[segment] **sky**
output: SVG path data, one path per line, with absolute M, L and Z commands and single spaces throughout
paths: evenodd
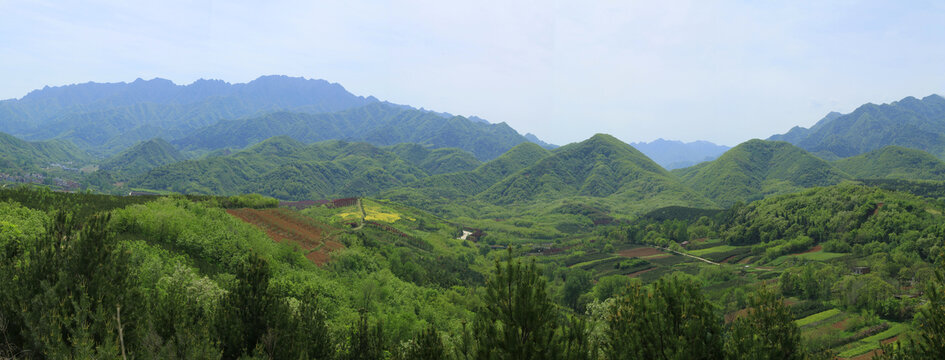
M 530 132 L 556 145 L 579 141 L 598 133 L 608 133 L 630 143 L 661 138 L 687 141 L 706 140 L 731 146 L 752 138 L 764 138 L 797 125 L 808 127 L 831 111 L 850 112 L 863 103 L 887 103 L 909 96 L 945 95 L 945 2 L 939 1 L 461 1 L 126 1 L 0 1 L 0 99 L 18 98 L 37 88 L 87 82 L 124 82 L 161 77 L 185 85 L 202 78 L 244 83 L 262 75 L 278 74 L 323 79 L 341 84 L 354 94 L 461 115 L 475 115 L 493 122 L 505 122 L 522 133 Z

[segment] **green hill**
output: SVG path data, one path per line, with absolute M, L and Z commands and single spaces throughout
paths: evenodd
M 481 165 L 473 170 L 441 174 L 428 177 L 389 191 L 384 192 L 379 196 L 400 202 L 422 207 L 431 210 L 438 210 L 443 206 L 475 195 L 487 189 L 504 178 L 534 163 L 550 154 L 548 150 L 535 143 L 526 142 L 518 145 L 499 157 Z
M 183 161 L 156 168 L 131 181 L 129 185 L 133 187 L 201 194 L 219 194 L 258 193 L 285 199 L 316 199 L 370 194 L 407 183 L 428 176 L 422 169 L 402 159 L 392 152 L 366 143 L 353 143 L 335 140 L 306 145 L 288 137 L 274 137 L 244 150 L 225 156 L 214 156 L 196 160 Z
M 797 191 L 804 188 L 837 184 L 848 176 L 821 159 L 816 157 L 801 149 L 786 142 L 758 140 L 754 139 L 741 144 L 728 151 L 714 161 L 703 163 L 692 167 L 672 171 L 687 185 L 723 206 L 729 206 L 738 201 L 752 201 L 771 194 L 779 194 Z
M 920 100 L 913 97 L 907 97 L 899 101 L 883 105 L 867 104 L 861 106 L 851 113 L 843 115 L 833 114 L 829 115 L 809 129 L 794 128 L 788 134 L 771 136 L 771 140 L 782 139 L 788 141 L 810 152 L 827 159 L 849 157 L 880 149 L 887 146 L 894 145 L 925 151 L 940 158 L 945 157 L 945 99 L 938 95 L 930 95 Z
M 381 146 L 387 146 L 403 143 L 412 143 L 434 148 L 457 148 L 470 152 L 478 159 L 484 161 L 494 159 L 512 147 L 528 140 L 504 123 L 495 124 L 473 121 L 460 116 L 445 118 L 441 114 L 383 103 L 375 103 L 365 106 L 335 113 L 315 114 L 280 112 L 245 119 L 225 121 L 203 128 L 188 136 L 172 141 L 178 147 L 185 150 L 232 148 L 242 148 L 274 136 L 289 136 L 304 143 L 311 143 L 333 139 L 344 139 L 350 141 L 362 141 Z
M 896 146 L 888 146 L 881 149 L 852 157 L 838 160 L 833 162 L 834 166 L 858 179 L 893 179 L 916 180 L 945 180 L 945 162 L 923 151 Z
M 100 169 L 120 174 L 131 175 L 140 174 L 159 166 L 186 160 L 186 157 L 163 139 L 157 138 L 150 140 L 141 142 L 117 155 L 107 160 L 100 165 Z
M 417 144 L 407 143 L 403 143 L 384 148 L 399 156 L 402 159 L 409 162 L 425 171 L 428 174 L 432 175 L 459 172 L 474 169 L 483 163 L 478 160 L 470 152 L 455 148 L 447 148 L 431 149 Z
M 712 203 L 680 183 L 668 172 L 634 148 L 609 135 L 598 134 L 583 142 L 570 144 L 557 149 L 549 156 L 543 158 L 497 183 L 478 195 L 478 199 L 492 204 L 503 205 L 519 203 L 556 203 L 580 197 L 593 203 L 606 198 L 609 205 L 623 209 L 648 210 L 661 205 L 687 205 L 713 207 Z
M 71 167 L 76 167 L 89 161 L 89 156 L 69 142 L 60 140 L 55 140 L 36 142 L 25 141 L 8 134 L 0 133 L 0 170 L 7 172 L 17 172 L 27 170 L 34 170 L 54 164 L 58 164 Z

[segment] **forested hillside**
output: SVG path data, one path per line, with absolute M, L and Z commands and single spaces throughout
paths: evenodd
M 68 142 L 55 140 L 36 142 L 27 142 L 5 133 L 0 133 L 0 171 L 11 173 L 19 173 L 25 171 L 34 171 L 41 167 L 47 167 L 52 163 L 74 167 L 78 167 L 92 161 L 87 154 Z
M 562 200 L 579 198 L 583 201 L 617 207 L 626 212 L 637 212 L 659 207 L 655 204 L 715 207 L 713 203 L 679 183 L 672 175 L 634 148 L 608 135 L 598 134 L 583 142 L 571 144 L 555 149 L 552 154 L 541 159 L 495 184 L 476 196 L 478 200 L 497 205 L 555 203 L 560 204 Z
M 458 225 L 396 203 L 361 198 L 294 210 L 260 196 L 123 197 L 58 193 L 42 189 L 0 189 L 0 319 L 4 319 L 0 357 L 157 358 L 488 359 L 492 358 L 589 360 L 655 358 L 670 353 L 676 358 L 745 359 L 769 358 L 820 359 L 866 355 L 897 337 L 904 347 L 885 354 L 924 359 L 941 354 L 934 339 L 945 316 L 943 284 L 930 274 L 944 270 L 932 265 L 941 249 L 943 205 L 911 195 L 850 184 L 775 197 L 690 220 L 641 220 L 570 234 L 549 246 L 516 240 L 501 246 L 485 244 Z M 277 142 L 261 152 L 293 151 L 293 143 Z M 859 275 L 849 272 L 863 267 L 873 272 Z
M 729 206 L 739 201 L 746 202 L 756 200 L 771 194 L 782 194 L 810 187 L 836 184 L 849 177 L 825 161 L 816 157 L 797 147 L 785 142 L 756 140 L 745 142 L 731 149 L 714 161 L 703 163 L 689 168 L 673 170 L 683 183 L 723 206 Z
M 230 195 L 249 192 L 256 192 L 284 199 L 301 200 L 369 194 L 411 182 L 429 175 L 419 167 L 401 159 L 395 153 L 364 143 L 350 143 L 342 141 L 328 141 L 307 146 L 289 137 L 275 137 L 233 154 L 179 162 L 154 169 L 130 182 L 133 187 L 164 190 L 186 193 Z
M 896 102 L 881 105 L 865 104 L 851 113 L 840 116 L 833 114 L 829 115 L 808 130 L 800 128 L 792 129 L 788 134 L 772 136 L 772 140 L 785 140 L 826 159 L 844 158 L 865 153 L 891 145 L 900 146 L 925 151 L 940 158 L 945 157 L 945 99 L 938 95 L 931 95 L 921 99 L 908 97 Z
M 141 142 L 113 157 L 106 160 L 99 166 L 101 170 L 107 171 L 112 173 L 119 177 L 126 176 L 138 175 L 156 167 L 186 160 L 186 157 L 163 139 L 157 138 L 150 140 Z
M 459 116 L 446 118 L 440 114 L 381 103 L 370 105 L 335 113 L 313 114 L 281 112 L 269 114 L 260 117 L 220 122 L 171 142 L 184 150 L 233 148 L 241 148 L 274 136 L 288 136 L 304 143 L 310 143 L 333 139 L 342 139 L 350 141 L 362 141 L 382 146 L 404 143 L 415 143 L 435 148 L 454 147 L 473 153 L 480 160 L 491 160 L 514 146 L 528 140 L 504 123 L 494 124 L 473 121 Z
M 916 180 L 945 180 L 945 162 L 923 151 L 897 146 L 888 146 L 883 148 L 859 155 L 834 161 L 834 166 L 857 179 L 893 179 Z
M 389 198 L 404 203 L 420 206 L 426 209 L 435 209 L 448 204 L 458 202 L 484 191 L 501 180 L 549 155 L 551 153 L 535 143 L 527 142 L 518 145 L 499 157 L 481 165 L 473 170 L 442 174 L 418 180 L 412 183 L 381 193 L 382 197 Z

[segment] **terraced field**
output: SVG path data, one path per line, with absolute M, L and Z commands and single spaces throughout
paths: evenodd
M 324 224 L 319 224 L 287 209 L 268 209 L 260 210 L 244 208 L 245 209 L 227 209 L 228 214 L 236 217 L 261 229 L 276 242 L 293 244 L 306 251 L 306 258 L 318 265 L 322 265 L 328 262 L 331 252 L 343 248 L 343 245 L 327 237 L 334 230 Z

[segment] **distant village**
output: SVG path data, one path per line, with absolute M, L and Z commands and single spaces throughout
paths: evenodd
M 0 182 L 9 183 L 34 184 L 53 186 L 62 191 L 76 191 L 81 190 L 81 184 L 75 180 L 65 179 L 58 177 L 51 177 L 41 173 L 30 172 L 22 174 L 11 174 L 0 172 Z M 48 165 L 53 167 L 72 172 L 79 172 L 79 169 L 56 163 Z

